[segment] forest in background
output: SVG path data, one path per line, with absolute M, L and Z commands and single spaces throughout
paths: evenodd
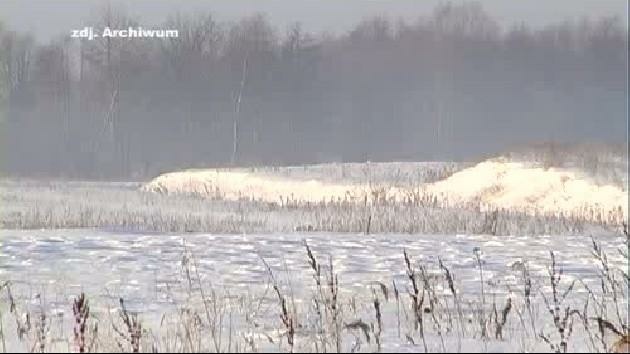
M 219 22 L 209 13 L 173 14 L 159 27 L 179 29 L 179 38 L 161 39 L 100 38 L 93 41 L 70 38 L 70 33 L 48 43 L 36 43 L 28 33 L 18 33 L 0 25 L 0 171 L 10 176 L 98 179 L 144 179 L 166 171 L 192 167 L 279 165 L 338 161 L 463 160 L 534 142 L 627 142 L 627 76 L 628 30 L 618 17 L 564 21 L 542 28 L 530 28 L 524 23 L 502 28 L 477 2 L 460 5 L 441 5 L 430 14 L 419 14 L 416 21 L 404 22 L 384 17 L 366 18 L 347 33 L 319 35 L 304 32 L 298 23 L 290 28 L 277 28 L 263 15 L 255 14 L 234 22 Z M 120 9 L 103 5 L 98 18 L 85 18 L 87 26 L 121 28 L 143 25 Z

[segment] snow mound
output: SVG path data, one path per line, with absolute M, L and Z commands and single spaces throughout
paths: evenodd
M 276 203 L 280 205 L 292 203 L 347 202 L 364 203 L 397 202 L 436 201 L 429 206 L 469 208 L 488 211 L 503 209 L 534 214 L 554 215 L 618 225 L 628 218 L 628 196 L 627 187 L 623 188 L 616 185 L 598 183 L 581 170 L 560 168 L 544 168 L 521 162 L 489 160 L 455 173 L 445 179 L 432 183 L 419 183 L 408 187 L 396 186 L 393 180 L 389 183 L 370 183 L 340 178 L 329 178 L 325 180 L 315 175 L 310 179 L 305 175 L 295 178 L 281 173 L 259 172 L 244 169 L 212 170 L 192 170 L 162 174 L 143 186 L 143 190 L 167 194 L 191 194 L 203 197 L 224 200 L 246 200 Z
M 333 197 L 336 201 L 340 198 L 345 200 L 359 198 L 367 193 L 362 185 L 324 183 L 317 180 L 299 180 L 247 172 L 235 171 L 203 170 L 187 171 L 168 173 L 159 176 L 143 187 L 144 190 L 171 194 L 193 194 L 213 198 L 227 200 L 240 200 L 244 199 L 267 202 L 277 202 L 281 204 L 287 200 L 303 202 L 315 202 L 328 201 Z
M 502 208 L 542 214 L 561 214 L 594 221 L 602 221 L 619 224 L 628 218 L 628 191 L 617 186 L 597 184 L 580 171 L 576 170 L 534 167 L 518 162 L 493 161 L 489 160 L 458 172 L 446 179 L 429 185 L 427 190 L 452 204 L 465 205 L 478 205 L 484 208 Z

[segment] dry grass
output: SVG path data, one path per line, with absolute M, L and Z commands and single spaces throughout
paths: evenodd
M 303 203 L 286 199 L 282 204 L 255 202 L 249 200 L 231 201 L 210 200 L 193 196 L 156 194 L 138 191 L 139 184 L 129 183 L 121 184 L 92 182 L 32 182 L 0 181 L 0 228 L 8 229 L 73 228 L 101 228 L 143 232 L 196 232 L 229 233 L 307 232 L 315 231 L 338 232 L 451 234 L 456 233 L 506 235 L 577 234 L 612 227 L 605 218 L 594 222 L 586 222 L 577 215 L 532 215 L 522 212 L 499 209 L 484 211 L 474 205 L 453 207 L 441 204 L 434 196 L 426 195 L 417 190 L 410 190 L 406 202 L 391 202 L 375 194 L 371 202 L 355 203 L 344 200 L 323 201 L 319 203 Z

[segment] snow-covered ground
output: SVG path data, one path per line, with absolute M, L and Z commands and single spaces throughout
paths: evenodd
M 168 194 L 193 194 L 211 198 L 230 200 L 239 200 L 244 199 L 282 204 L 285 200 L 314 203 L 334 201 L 366 202 L 371 203 L 378 192 L 381 197 L 402 201 L 408 197 L 408 192 L 421 185 L 444 178 L 461 168 L 462 164 L 439 162 L 422 162 L 414 163 L 392 162 L 390 163 L 355 163 L 327 164 L 293 167 L 246 169 L 201 169 L 172 172 L 161 175 L 143 186 L 142 190 Z
M 344 324 L 359 319 L 374 326 L 373 297 L 386 291 L 381 297 L 384 324 L 381 336 L 383 350 L 422 352 L 423 348 L 408 307 L 411 288 L 402 251 L 407 252 L 418 275 L 424 269 L 440 302 L 441 311 L 455 311 L 447 282 L 438 262 L 439 257 L 452 273 L 464 316 L 473 320 L 463 329 L 458 328 L 440 311 L 438 320 L 442 329 L 438 330 L 429 313 L 425 314 L 426 334 L 430 351 L 443 351 L 440 338 L 446 337 L 445 348 L 456 351 L 465 348 L 476 351 L 545 350 L 549 348 L 530 327 L 555 339 L 553 321 L 546 311 L 542 295 L 550 298 L 552 289 L 549 285 L 550 251 L 554 251 L 562 277 L 558 287 L 563 292 L 574 284 L 564 305 L 581 311 L 589 294 L 586 287 L 598 292 L 601 285 L 601 266 L 592 254 L 593 247 L 591 239 L 582 235 L 562 237 L 552 236 L 528 237 L 458 235 L 264 234 L 257 235 L 173 234 L 133 234 L 90 230 L 18 231 L 2 230 L 0 234 L 0 279 L 9 280 L 20 313 L 53 315 L 49 338 L 57 338 L 61 344 L 47 343 L 48 347 L 67 348 L 71 341 L 71 300 L 84 291 L 91 301 L 92 311 L 99 320 L 99 334 L 105 338 L 107 329 L 117 317 L 118 297 L 124 298 L 130 311 L 138 312 L 145 325 L 155 335 L 168 335 L 164 324 L 169 315 L 181 322 L 182 309 L 192 305 L 188 279 L 193 278 L 193 293 L 200 283 L 208 292 L 237 307 L 229 322 L 236 338 L 252 331 L 244 318 L 254 315 L 259 331 L 269 327 L 268 335 L 274 338 L 271 345 L 265 337 L 256 339 L 256 345 L 271 350 L 278 350 L 278 335 L 282 332 L 278 317 L 279 306 L 269 283 L 269 276 L 263 260 L 269 264 L 283 292 L 290 299 L 300 318 L 302 345 L 316 334 L 309 334 L 315 312 L 309 299 L 318 294 L 303 242 L 307 241 L 322 266 L 325 279 L 330 259 L 339 282 L 339 301 Z M 486 316 L 491 317 L 493 302 L 501 311 L 509 297 L 513 307 L 505 325 L 504 339 L 496 339 L 491 320 L 488 325 L 493 334 L 486 340 L 479 339 L 477 310 L 483 301 L 488 308 Z M 617 235 L 599 235 L 595 239 L 607 255 L 607 265 L 616 277 L 628 268 L 627 258 L 618 252 L 626 248 L 625 239 Z M 591 344 L 579 321 L 575 323 L 576 334 L 569 342 L 569 351 L 589 351 L 601 344 Z M 531 275 L 531 296 L 534 315 L 528 314 L 524 306 L 524 266 Z M 622 316 L 626 316 L 627 292 L 619 287 Z M 23 350 L 26 344 L 9 335 L 9 348 Z M 4 310 L 5 330 L 12 329 L 13 315 Z M 352 335 L 344 331 L 346 349 L 354 340 Z M 259 302 L 262 312 L 252 310 L 248 301 Z M 373 341 L 363 344 L 363 350 L 377 350 Z M 482 273 L 475 257 L 476 252 L 481 255 Z M 617 321 L 610 298 L 611 321 Z M 0 295 L 0 303 L 7 303 L 6 292 Z M 400 292 L 401 303 L 394 300 L 395 292 Z M 224 323 L 227 332 L 227 316 Z
M 500 209 L 515 210 L 533 214 L 565 215 L 582 220 L 604 222 L 617 225 L 628 218 L 628 191 L 626 186 L 615 184 L 602 184 L 590 177 L 587 172 L 574 168 L 545 168 L 521 162 L 492 159 L 458 171 L 454 168 L 442 168 L 450 173 L 433 174 L 445 178 L 438 181 L 426 178 L 403 178 L 405 185 L 393 178 L 388 182 L 381 177 L 375 181 L 371 177 L 372 173 L 383 177 L 383 170 L 420 169 L 412 164 L 366 164 L 340 165 L 336 170 L 349 171 L 333 179 L 334 173 L 330 166 L 328 177 L 316 172 L 326 168 L 321 165 L 309 171 L 305 166 L 297 179 L 292 172 L 301 168 L 285 168 L 274 171 L 216 170 L 195 170 L 167 173 L 157 177 L 143 186 L 143 190 L 167 194 L 193 194 L 215 199 L 232 200 L 245 199 L 282 204 L 286 201 L 310 202 L 335 201 L 362 203 L 370 203 L 380 200 L 403 202 L 418 194 L 438 197 L 439 205 L 463 206 L 484 210 Z M 363 179 L 344 177 L 356 170 L 363 171 Z
M 405 275 L 403 256 L 404 249 L 416 260 L 427 265 L 437 266 L 437 258 L 441 257 L 458 275 L 459 287 L 464 293 L 475 295 L 479 290 L 479 274 L 475 267 L 473 251 L 477 246 L 483 252 L 485 280 L 496 285 L 496 290 L 507 294 L 509 286 L 515 286 L 513 263 L 528 261 L 533 277 L 546 277 L 550 250 L 555 251 L 566 274 L 566 283 L 578 278 L 590 285 L 597 285 L 598 278 L 591 254 L 591 238 L 579 235 L 559 237 L 551 236 L 427 235 L 386 234 L 380 235 L 314 233 L 302 234 L 281 234 L 224 235 L 210 234 L 139 234 L 77 229 L 73 230 L 28 230 L 22 231 L 0 230 L 0 278 L 10 280 L 16 285 L 26 283 L 36 293 L 36 287 L 61 282 L 69 295 L 83 290 L 93 294 L 101 294 L 106 289 L 141 306 L 166 300 L 165 283 L 178 278 L 185 246 L 194 252 L 199 262 L 201 275 L 218 287 L 226 286 L 234 289 L 260 285 L 266 273 L 261 256 L 280 274 L 287 267 L 292 273 L 291 279 L 297 284 L 311 281 L 302 242 L 307 241 L 316 253 L 320 254 L 326 262 L 331 256 L 343 288 L 359 290 L 372 281 L 395 280 L 404 283 Z M 609 252 L 610 265 L 618 270 L 627 270 L 627 261 L 616 251 L 624 247 L 623 236 L 609 234 L 594 238 Z
M 603 320 L 622 331 L 627 330 L 627 240 L 618 226 L 628 215 L 627 172 L 614 166 L 595 173 L 577 163 L 544 166 L 536 162 L 497 158 L 474 164 L 434 163 L 361 163 L 272 168 L 193 170 L 163 174 L 146 183 L 128 183 L 0 180 L 0 345 L 8 350 L 29 351 L 36 349 L 75 351 L 72 304 L 78 294 L 87 293 L 91 308 L 90 324 L 98 323 L 97 350 L 132 351 L 130 337 L 118 332 L 126 326 L 118 298 L 123 298 L 127 308 L 143 322 L 142 351 L 334 351 L 339 348 L 348 351 L 556 351 L 566 333 L 574 334 L 567 342 L 568 351 L 608 351 L 617 334 L 601 331 L 596 322 Z M 313 266 L 303 242 L 308 242 L 320 266 Z M 414 309 L 413 278 L 419 286 L 415 299 L 424 301 Z M 289 326 L 296 332 L 293 347 L 288 340 Z M 555 272 L 552 268 L 551 251 L 556 258 Z M 562 313 L 549 315 L 557 305 Z M 553 321 L 566 315 L 567 323 Z M 409 269 L 403 252 L 410 256 Z

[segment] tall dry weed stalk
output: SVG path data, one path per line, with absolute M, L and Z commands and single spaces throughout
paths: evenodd
M 541 332 L 539 335 L 550 347 L 555 353 L 567 353 L 569 341 L 573 332 L 574 324 L 574 317 L 579 315 L 579 310 L 572 309 L 571 305 L 566 302 L 567 298 L 572 292 L 577 280 L 573 280 L 565 290 L 561 292 L 560 285 L 563 275 L 563 267 L 558 268 L 554 251 L 550 251 L 551 264 L 548 268 L 549 283 L 551 288 L 551 300 L 548 299 L 544 292 L 540 292 L 547 310 L 553 320 L 553 324 L 557 334 L 557 339 L 555 342 L 550 335 Z
M 286 338 L 287 336 L 287 343 L 289 346 L 289 352 L 293 353 L 295 345 L 296 323 L 294 315 L 294 311 L 290 311 L 288 305 L 287 299 L 281 292 L 279 284 L 276 279 L 272 270 L 268 263 L 261 257 L 262 261 L 266 267 L 268 275 L 271 280 L 272 285 L 279 302 L 281 311 L 279 316 L 281 320 L 284 327 Z
M 78 352 L 82 353 L 86 352 L 86 336 L 88 329 L 88 319 L 90 316 L 90 309 L 88 301 L 84 293 L 81 293 L 79 297 L 75 298 L 73 302 L 74 328 L 73 327 L 74 339 L 74 343 L 76 348 Z M 96 326 L 94 330 L 96 332 Z
M 119 316 L 121 321 L 124 326 L 123 330 L 112 321 L 112 328 L 117 335 L 116 342 L 120 350 L 124 352 L 128 352 L 139 353 L 141 349 L 141 342 L 143 331 L 143 327 L 136 313 L 130 313 L 127 309 L 123 298 L 119 298 L 119 303 L 120 307 L 119 312 Z
M 424 310 L 423 306 L 425 299 L 425 288 L 418 285 L 418 279 L 410 258 L 405 249 L 403 253 L 406 269 L 406 273 L 412 287 L 409 293 L 412 304 L 412 312 L 415 318 L 414 326 L 419 332 L 422 340 L 425 354 L 428 351 L 428 347 L 425 336 L 424 320 L 423 316 Z M 423 292 L 420 294 L 420 289 Z

